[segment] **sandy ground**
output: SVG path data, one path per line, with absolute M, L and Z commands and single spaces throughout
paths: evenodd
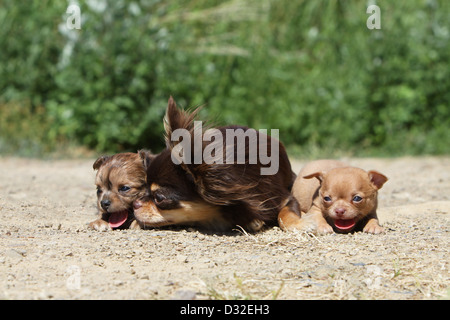
M 98 232 L 87 229 L 87 223 L 96 218 L 93 160 L 54 161 L 8 158 L 0 158 L 0 299 L 311 299 L 450 299 L 449 255 L 450 157 L 426 157 L 421 158 L 369 159 L 347 159 L 351 164 L 367 169 L 376 169 L 391 178 L 379 193 L 379 218 L 388 231 L 382 235 L 372 235 L 360 233 L 345 235 L 334 234 L 320 237 L 299 233 L 286 233 L 277 228 L 250 235 L 237 230 L 226 234 L 215 234 L 192 228 L 175 228 L 150 230 Z M 292 164 L 297 172 L 305 162 L 299 161 Z

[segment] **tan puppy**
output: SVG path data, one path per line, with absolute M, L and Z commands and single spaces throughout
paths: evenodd
M 110 156 L 103 156 L 97 159 L 93 165 L 94 170 L 98 170 L 95 181 L 97 188 L 97 205 L 99 213 L 99 218 L 89 224 L 90 228 L 100 231 L 116 229 L 137 228 L 141 228 L 135 220 L 133 210 L 133 201 L 141 197 L 145 194 L 147 189 L 146 180 L 146 167 L 151 161 L 154 156 L 149 152 L 142 150 L 137 153 L 121 153 Z
M 376 171 L 367 172 L 361 169 L 347 166 L 344 162 L 332 160 L 318 160 L 307 164 L 300 172 L 294 184 L 292 192 L 300 205 L 303 216 L 293 229 L 297 229 L 324 234 L 334 232 L 347 233 L 353 231 L 362 231 L 375 234 L 383 233 L 384 229 L 379 224 L 376 211 L 377 207 L 377 192 L 389 178 Z

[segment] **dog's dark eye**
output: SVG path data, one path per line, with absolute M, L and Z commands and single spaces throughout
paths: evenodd
M 155 204 L 159 205 L 160 204 L 165 200 L 166 200 L 166 198 L 163 194 L 157 193 L 155 193 L 154 196 L 154 200 Z
M 324 201 L 327 202 L 331 202 L 332 201 L 331 197 L 327 196 L 323 197 Z
M 123 186 L 118 189 L 120 192 L 125 192 L 130 190 L 131 188 L 128 186 Z
M 354 196 L 352 200 L 354 202 L 358 203 L 362 201 L 362 197 L 358 196 Z
M 97 187 L 97 194 L 101 194 L 102 193 L 102 189 L 99 187 Z

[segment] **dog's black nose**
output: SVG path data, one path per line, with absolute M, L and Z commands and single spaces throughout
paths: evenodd
M 102 200 L 101 203 L 101 207 L 105 210 L 107 210 L 111 204 L 111 201 L 109 200 Z

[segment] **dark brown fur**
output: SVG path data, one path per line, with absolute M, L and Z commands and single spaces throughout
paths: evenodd
M 190 113 L 178 109 L 171 97 L 166 114 L 165 123 L 167 148 L 153 160 L 147 170 L 147 181 L 149 188 L 147 196 L 139 201 L 135 201 L 135 217 L 142 226 L 159 226 L 175 224 L 198 224 L 212 229 L 221 230 L 229 229 L 238 225 L 251 231 L 257 231 L 264 225 L 275 225 L 280 211 L 284 208 L 299 218 L 299 210 L 297 202 L 291 195 L 290 191 L 295 177 L 283 145 L 277 140 L 257 132 L 257 139 L 267 139 L 269 152 L 271 147 L 274 143 L 279 144 L 279 171 L 273 175 L 261 175 L 260 171 L 263 166 L 259 161 L 255 164 L 248 164 L 248 151 L 250 143 L 257 143 L 246 138 L 245 164 L 208 164 L 204 162 L 200 164 L 188 164 L 184 163 L 177 165 L 171 159 L 171 151 L 178 143 L 171 141 L 171 134 L 178 128 L 190 130 L 192 144 L 194 140 L 193 121 L 199 109 Z M 245 131 L 250 130 L 246 127 L 234 126 L 218 128 L 224 135 L 226 129 L 241 129 Z M 203 151 L 210 142 L 203 142 Z M 237 150 L 234 145 L 235 160 Z M 227 147 L 224 140 L 224 151 Z

